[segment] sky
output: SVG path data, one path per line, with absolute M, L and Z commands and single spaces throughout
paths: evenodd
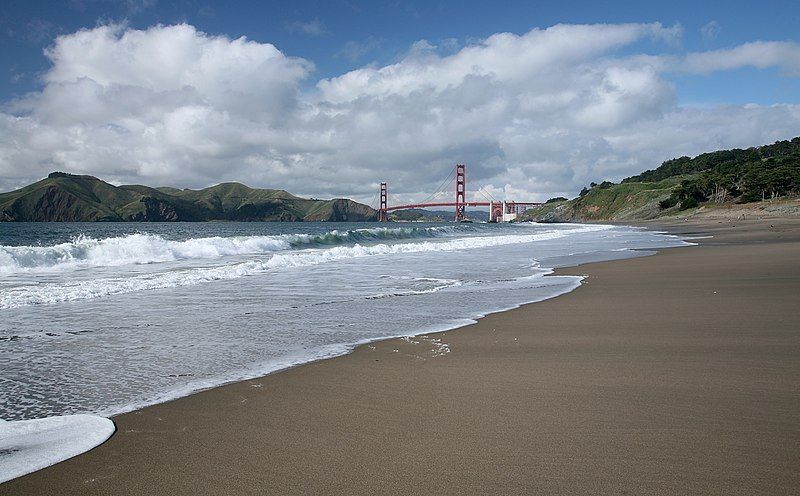
M 387 181 L 395 199 L 422 200 L 435 190 L 456 162 L 467 163 L 468 191 L 481 187 L 495 198 L 528 201 L 574 195 L 590 181 L 617 180 L 658 166 L 665 159 L 724 148 L 756 146 L 800 135 L 800 5 L 796 1 L 666 2 L 614 1 L 570 2 L 459 2 L 257 1 L 76 0 L 56 2 L 6 0 L 0 4 L 0 192 L 21 187 L 56 170 L 95 175 L 112 183 L 201 188 L 224 181 L 239 181 L 254 187 L 282 188 L 303 196 L 372 199 L 381 181 Z

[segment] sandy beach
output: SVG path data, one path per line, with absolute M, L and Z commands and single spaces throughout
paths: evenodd
M 0 495 L 229 494 L 800 494 L 800 219 L 705 219 L 657 225 L 677 232 L 711 236 L 694 247 L 666 249 L 654 256 L 561 269 L 557 273 L 586 275 L 581 287 L 566 295 L 483 318 L 478 323 L 449 332 L 365 345 L 345 356 L 302 366 L 254 380 L 232 384 L 116 417 L 117 433 L 106 443 L 84 455 L 1 485 Z

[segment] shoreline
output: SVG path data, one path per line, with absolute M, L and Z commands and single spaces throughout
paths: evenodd
M 404 404 L 416 405 L 441 406 L 427 394 L 402 387 L 403 381 L 398 382 L 397 372 L 412 378 L 424 376 L 435 384 L 440 382 L 444 386 L 450 381 L 456 392 L 464 393 L 463 389 L 477 389 L 484 394 L 492 395 L 492 389 L 485 386 L 486 379 L 479 375 L 475 377 L 476 385 L 470 388 L 452 376 L 453 368 L 468 375 L 473 372 L 466 362 L 450 366 L 440 362 L 450 360 L 461 351 L 482 362 L 481 372 L 492 375 L 492 363 L 486 363 L 486 358 L 472 350 L 470 346 L 486 351 L 491 348 L 492 353 L 487 354 L 503 362 L 510 360 L 515 363 L 517 372 L 526 371 L 526 361 L 516 363 L 521 358 L 513 348 L 521 336 L 528 345 L 551 345 L 559 341 L 558 335 L 550 336 L 543 342 L 536 332 L 530 332 L 526 335 L 514 336 L 514 340 L 499 346 L 499 350 L 493 348 L 498 342 L 491 333 L 508 334 L 508 328 L 513 328 L 513 333 L 519 333 L 521 329 L 526 329 L 531 325 L 522 314 L 538 313 L 542 305 L 571 307 L 570 301 L 576 293 L 584 294 L 591 291 L 599 272 L 628 272 L 624 267 L 637 261 L 652 259 L 662 259 L 672 252 L 697 249 L 699 247 L 681 247 L 683 250 L 668 249 L 657 249 L 658 255 L 584 264 L 555 270 L 552 275 L 589 275 L 576 289 L 545 300 L 521 305 L 512 309 L 488 314 L 476 322 L 445 331 L 423 334 L 408 339 L 398 338 L 387 338 L 360 345 L 348 353 L 331 358 L 326 358 L 285 368 L 255 379 L 248 379 L 196 392 L 190 395 L 129 412 L 113 417 L 118 426 L 118 433 L 101 446 L 84 455 L 43 470 L 33 473 L 0 486 L 0 494 L 33 494 L 37 488 L 59 486 L 59 492 L 66 494 L 79 493 L 108 492 L 110 488 L 116 488 L 118 492 L 136 492 L 146 487 L 167 489 L 181 493 L 180 486 L 186 492 L 211 494 L 211 487 L 175 485 L 189 473 L 200 475 L 208 470 L 202 470 L 203 460 L 188 461 L 185 455 L 194 452 L 194 448 L 206 446 L 211 435 L 224 448 L 224 452 L 229 455 L 241 452 L 228 444 L 237 442 L 231 438 L 241 439 L 234 426 L 227 430 L 211 418 L 216 413 L 233 413 L 233 417 L 239 419 L 238 428 L 247 427 L 247 418 L 252 419 L 265 415 L 284 428 L 283 432 L 273 426 L 268 432 L 285 440 L 291 449 L 277 455 L 253 450 L 245 451 L 267 456 L 264 465 L 246 463 L 248 469 L 243 472 L 251 477 L 236 474 L 236 467 L 227 467 L 223 474 L 218 473 L 219 466 L 215 464 L 216 470 L 211 470 L 226 482 L 220 487 L 236 488 L 236 492 L 255 492 L 271 487 L 279 492 L 291 492 L 322 487 L 333 488 L 332 492 L 343 492 L 347 489 L 364 490 L 370 487 L 369 481 L 360 480 L 358 484 L 348 483 L 349 479 L 342 481 L 340 477 L 334 477 L 338 484 L 317 486 L 311 483 L 331 482 L 328 478 L 315 476 L 316 471 L 334 467 L 338 470 L 342 469 L 340 460 L 329 458 L 332 450 L 313 450 L 314 445 L 335 449 L 336 444 L 329 444 L 331 434 L 326 432 L 318 423 L 330 413 L 342 426 L 340 433 L 347 433 L 360 438 L 358 426 L 348 424 L 348 412 L 372 425 L 371 418 L 363 418 L 365 410 L 381 415 L 386 421 L 375 425 L 378 432 L 395 434 L 395 442 L 384 439 L 383 448 L 390 451 L 394 448 L 405 448 L 402 431 L 397 431 L 397 423 L 411 427 L 406 419 L 393 417 L 390 410 L 386 411 L 379 407 L 390 405 L 401 410 Z M 375 466 L 387 468 L 374 457 L 365 459 L 352 454 L 348 459 L 362 461 L 361 465 L 355 464 L 356 472 L 376 473 L 372 483 L 391 482 L 390 488 L 424 492 L 436 491 L 473 492 L 477 488 L 487 489 L 486 482 L 493 482 L 495 487 L 500 487 L 500 491 L 523 488 L 566 492 L 567 487 L 547 484 L 547 477 L 512 477 L 517 484 L 496 486 L 504 480 L 495 473 L 473 480 L 478 474 L 471 474 L 466 478 L 472 482 L 467 486 L 450 485 L 441 486 L 434 480 L 430 480 L 430 473 L 423 470 L 412 474 L 418 483 L 408 487 L 394 476 L 386 477 L 386 472 L 375 472 Z M 758 247 L 773 246 L 778 239 L 760 240 L 766 235 L 761 224 L 768 221 L 742 221 L 738 224 L 752 227 L 734 232 L 732 228 L 725 226 L 717 234 L 717 238 L 699 240 L 701 247 Z M 719 230 L 709 220 L 703 221 L 670 223 L 658 222 L 637 224 L 643 227 L 663 229 L 674 234 L 684 232 L 686 228 L 697 228 L 707 231 Z M 280 400 L 282 407 L 289 408 L 283 412 L 296 412 L 306 422 L 300 422 L 315 433 L 316 440 L 308 438 L 297 431 L 290 418 L 278 418 L 271 400 Z M 452 393 L 453 401 L 459 405 L 458 411 L 468 418 L 476 414 L 485 421 L 493 416 L 479 400 L 470 410 L 468 403 L 463 403 L 463 395 Z M 316 381 L 329 381 L 351 400 L 367 395 L 374 401 L 352 401 L 347 404 L 336 403 L 328 391 L 320 390 Z M 319 417 L 310 418 L 302 412 L 318 402 L 316 396 L 306 397 L 304 393 L 317 392 L 338 405 L 338 409 L 323 409 L 318 411 Z M 472 455 L 459 458 L 462 464 L 478 466 L 484 469 L 497 460 L 508 461 L 506 456 L 482 458 L 477 452 Z M 795 219 L 774 220 L 787 228 L 788 239 L 782 241 L 797 244 L 799 222 Z M 436 435 L 436 430 L 428 429 L 424 431 L 432 435 L 438 443 L 443 443 L 440 450 L 433 450 L 430 455 L 438 453 L 452 457 L 446 446 L 455 447 Z M 187 472 L 176 468 L 167 468 L 163 463 L 170 458 L 188 463 L 194 469 Z M 399 386 L 405 401 L 400 403 L 386 394 L 388 385 Z M 138 479 L 134 474 L 127 473 L 126 464 L 140 468 L 149 467 L 151 473 Z M 310 467 L 296 458 L 299 453 L 316 454 L 318 464 Z M 454 352 L 443 355 L 436 355 L 436 340 L 447 341 Z M 244 408 L 253 403 L 257 403 L 262 407 L 243 417 L 230 410 Z M 531 454 L 530 450 L 536 443 L 514 443 L 509 439 L 510 447 Z M 291 468 L 298 469 L 302 467 L 313 470 L 310 478 L 291 475 Z M 134 454 L 143 452 L 150 453 L 163 462 L 160 466 Z M 389 383 L 376 390 L 363 383 L 375 378 Z M 350 380 L 345 382 L 332 380 L 340 370 L 347 368 Z M 390 376 L 375 370 L 374 363 L 384 364 L 389 362 Z M 268 446 L 274 450 L 277 446 L 274 442 L 264 438 L 264 433 L 257 439 L 262 446 Z M 482 429 L 492 430 L 492 426 L 479 421 L 475 430 L 469 432 L 474 436 Z M 456 425 L 447 425 L 448 433 L 457 435 L 464 434 Z M 526 348 L 528 358 L 535 357 L 540 353 L 535 346 Z M 190 440 L 183 433 L 191 433 L 201 428 L 204 433 Z M 607 481 L 609 473 L 602 477 L 596 474 L 594 478 L 586 478 L 590 482 Z M 179 425 L 177 429 L 154 429 L 162 422 L 168 422 L 171 427 Z M 498 438 L 489 438 L 483 448 L 490 451 Z M 416 420 L 429 428 L 427 416 L 416 415 Z M 352 451 L 353 446 L 345 442 L 351 449 L 337 448 L 332 451 L 341 454 Z M 800 477 L 795 469 L 789 480 L 795 483 L 800 482 Z M 599 308 L 607 306 L 608 302 L 601 298 L 593 303 Z M 573 481 L 572 489 L 579 491 L 593 486 L 574 485 L 579 481 Z M 570 352 L 580 354 L 588 351 L 580 346 Z M 520 414 L 517 408 L 505 408 L 508 414 Z M 499 383 L 507 386 L 510 379 L 506 374 Z M 638 492 L 636 486 L 629 483 L 620 485 Z M 603 357 L 592 356 L 589 352 L 587 360 L 598 360 Z M 551 377 L 556 383 L 570 376 L 560 378 L 556 375 Z M 557 409 L 569 418 L 570 410 Z M 601 492 L 612 487 L 600 484 Z M 231 401 L 232 397 L 239 398 L 239 405 Z M 150 443 L 150 448 L 142 448 L 142 443 Z M 644 263 L 644 266 L 665 264 Z M 429 375 L 424 369 L 434 369 Z M 797 280 L 790 280 L 790 284 L 797 284 Z M 428 394 L 431 386 L 424 386 Z M 604 466 L 598 458 L 594 462 Z M 395 457 L 388 457 L 397 462 L 401 462 Z M 294 439 L 285 433 L 294 433 Z M 606 320 L 607 316 L 595 316 Z M 570 463 L 570 459 L 564 459 L 564 463 Z M 445 477 L 453 483 L 453 477 Z M 153 486 L 154 481 L 160 482 L 157 486 Z M 544 325 L 559 325 L 546 322 Z M 471 393 L 467 398 L 475 398 Z M 547 368 L 540 372 L 548 373 Z M 250 397 L 257 393 L 258 398 Z M 165 435 L 158 437 L 157 432 Z M 749 241 L 740 239 L 749 237 Z M 585 312 L 585 306 L 579 309 Z M 647 486 L 651 489 L 659 486 Z M 464 346 L 470 351 L 463 351 Z M 682 258 L 693 258 L 689 255 Z
M 571 279 L 558 288 L 553 282 L 554 288 L 548 294 L 525 301 L 511 303 L 507 302 L 489 309 L 475 309 L 471 314 L 437 324 L 425 326 L 398 334 L 365 338 L 356 341 L 330 344 L 313 351 L 304 353 L 298 352 L 276 360 L 234 370 L 222 375 L 200 379 L 173 389 L 148 396 L 137 398 L 127 403 L 114 405 L 103 409 L 73 412 L 98 415 L 111 418 L 155 405 L 180 399 L 187 396 L 230 384 L 267 376 L 296 367 L 349 354 L 359 347 L 382 341 L 452 331 L 475 323 L 488 315 L 513 310 L 525 305 L 539 302 L 566 294 L 580 286 L 581 276 L 560 276 L 554 273 L 560 267 L 572 267 L 595 262 L 618 260 L 648 256 L 657 253 L 655 248 L 629 248 L 621 250 L 617 249 L 612 251 L 624 253 L 619 256 L 608 251 L 598 253 L 590 252 L 590 260 L 578 260 L 566 265 L 556 266 L 540 265 L 536 263 L 536 271 L 530 277 L 542 278 Z M 563 223 L 562 226 L 579 226 L 582 224 Z M 599 257 L 609 257 L 602 260 L 591 260 Z M 584 253 L 577 253 L 579 258 Z
M 344 343 L 330 346 L 330 348 L 342 348 L 318 357 L 307 359 L 302 357 L 296 362 L 292 362 L 287 365 L 279 365 L 274 370 L 258 371 L 251 375 L 245 372 L 239 378 L 225 379 L 216 379 L 222 381 L 212 386 L 194 388 L 190 386 L 179 390 L 179 393 L 170 392 L 161 396 L 154 402 L 146 400 L 123 407 L 121 411 L 114 413 L 105 413 L 101 411 L 95 414 L 111 419 L 162 404 L 180 400 L 184 398 L 234 384 L 265 378 L 296 368 L 347 356 L 360 348 L 390 341 L 411 339 L 427 336 L 452 332 L 476 324 L 487 316 L 513 311 L 525 306 L 531 305 L 562 296 L 571 292 L 578 288 L 584 276 L 573 276 L 578 278 L 576 286 L 554 295 L 549 295 L 537 300 L 526 302 L 503 308 L 482 313 L 475 317 L 467 317 L 449 327 L 445 324 L 441 329 L 411 331 L 413 333 L 364 339 L 353 343 Z M 560 268 L 550 268 L 548 272 L 541 275 L 545 277 L 573 277 L 569 274 L 555 274 Z M 607 261 L 617 261 L 656 255 L 655 253 L 622 258 Z M 579 267 L 586 263 L 581 263 L 564 267 L 564 269 Z M 655 251 L 657 249 L 642 249 L 641 251 Z M 658 248 L 658 250 L 677 248 L 683 247 Z M 606 262 L 604 261 L 587 263 L 601 263 Z M 640 251 L 634 248 L 632 252 Z

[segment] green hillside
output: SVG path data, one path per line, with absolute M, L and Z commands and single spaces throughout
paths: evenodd
M 603 220 L 646 219 L 654 218 L 664 214 L 660 202 L 670 197 L 681 180 L 677 178 L 670 178 L 657 182 L 649 182 L 614 184 L 606 182 L 587 189 L 582 195 L 574 199 L 549 202 L 543 205 L 526 211 L 520 220 L 532 220 L 558 222 Z
M 0 194 L 0 221 L 195 221 L 218 220 L 255 221 L 355 221 L 376 220 L 376 212 L 369 207 L 346 199 L 324 200 L 312 200 L 300 198 L 282 190 L 250 188 L 238 183 L 225 183 L 200 190 L 168 188 L 154 188 L 138 185 L 114 186 L 94 177 L 54 172 L 45 179 L 15 191 Z
M 659 181 L 670 177 L 700 173 L 706 171 L 731 171 L 741 168 L 748 169 L 757 168 L 758 164 L 770 164 L 788 159 L 797 162 L 800 158 L 800 136 L 791 140 L 781 141 L 768 145 L 746 149 L 721 150 L 702 154 L 692 158 L 684 156 L 666 161 L 656 169 L 646 171 L 638 175 L 627 178 L 621 182 L 650 182 Z
M 706 204 L 720 204 L 743 203 L 800 195 L 800 137 L 755 148 L 726 150 L 705 153 L 693 158 L 683 157 L 666 161 L 659 167 L 625 179 L 619 185 L 606 181 L 583 189 L 578 197 L 572 200 L 552 202 L 527 211 L 520 220 L 559 221 L 575 221 L 647 219 L 674 214 Z

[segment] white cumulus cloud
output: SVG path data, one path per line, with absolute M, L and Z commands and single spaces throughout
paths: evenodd
M 0 189 L 6 190 L 35 180 L 54 170 L 93 174 L 113 182 L 199 187 L 231 179 L 262 187 L 278 187 L 313 196 L 347 196 L 369 201 L 379 181 L 389 181 L 392 192 L 410 200 L 430 194 L 456 161 L 468 163 L 469 190 L 482 185 L 497 198 L 538 199 L 573 194 L 589 181 L 614 180 L 657 166 L 663 159 L 724 147 L 756 145 L 794 136 L 800 128 L 800 109 L 797 105 L 688 107 L 678 105 L 669 71 L 705 73 L 747 66 L 778 67 L 791 76 L 798 70 L 797 45 L 789 42 L 752 42 L 725 50 L 677 55 L 634 53 L 643 45 L 673 53 L 683 29 L 655 24 L 559 25 L 522 34 L 500 33 L 460 47 L 437 47 L 422 39 L 393 65 L 364 67 L 317 82 L 312 91 L 300 91 L 313 79 L 313 62 L 286 55 L 269 43 L 208 35 L 186 24 L 138 30 L 119 25 L 100 26 L 58 37 L 46 53 L 53 66 L 42 77 L 42 89 L 7 104 L 0 116 Z

